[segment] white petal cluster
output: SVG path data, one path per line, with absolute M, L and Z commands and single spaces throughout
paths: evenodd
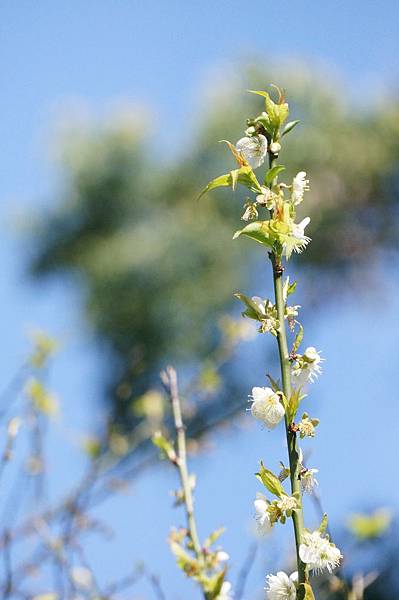
M 266 578 L 267 588 L 266 586 L 267 598 L 269 600 L 296 600 L 297 590 L 298 573 L 294 572 L 289 576 L 284 572 L 280 571 L 275 575 L 268 575 Z
M 318 573 L 326 570 L 330 573 L 339 565 L 342 557 L 340 550 L 325 537 L 322 536 L 318 530 L 317 531 L 304 533 L 303 540 L 299 548 L 299 554 L 302 561 L 308 565 L 309 569 Z
M 267 187 L 261 185 L 261 194 L 256 195 L 256 200 L 258 204 L 265 207 L 270 210 L 274 209 L 276 205 L 276 200 L 277 196 Z
M 263 494 L 257 492 L 256 497 L 254 502 L 255 512 L 255 516 L 257 524 L 257 530 L 260 535 L 264 535 L 270 532 L 272 528 L 272 524 L 270 518 L 270 514 L 268 510 L 269 504 Z
M 297 224 L 293 224 L 291 229 L 292 235 L 296 241 L 294 245 L 294 251 L 300 253 L 301 253 L 306 246 L 311 240 L 311 238 L 305 235 L 304 231 L 307 226 L 310 222 L 310 218 L 306 216 L 301 222 Z
M 324 359 L 321 358 L 320 354 L 315 347 L 308 347 L 305 351 L 303 355 L 298 355 L 295 363 L 292 369 L 292 374 L 294 378 L 297 378 L 297 381 L 301 386 L 309 381 L 313 383 L 318 376 L 322 372 L 321 363 Z
M 242 137 L 236 144 L 236 149 L 253 169 L 262 165 L 264 161 L 267 151 L 267 141 L 266 137 L 260 134 L 249 137 Z
M 285 411 L 278 394 L 268 387 L 263 388 L 259 387 L 254 387 L 252 390 L 252 401 L 251 412 L 254 417 L 264 423 L 268 429 L 273 429 L 282 419 L 284 417 Z
M 288 516 L 293 513 L 291 512 L 297 508 L 298 508 L 298 503 L 295 497 L 286 495 L 285 495 L 281 497 L 281 498 L 277 503 L 278 508 L 280 509 L 282 513 L 288 513 Z
M 315 479 L 315 474 L 318 473 L 318 469 L 312 468 L 310 469 L 306 469 L 301 475 L 301 487 L 303 492 L 308 494 L 312 494 L 314 488 L 318 486 L 318 482 L 316 478 Z
M 304 192 L 309 190 L 309 181 L 306 177 L 306 172 L 302 171 L 295 176 L 293 180 L 292 187 L 291 200 L 294 205 L 300 204 L 303 200 Z
M 226 581 L 225 580 L 222 585 L 220 594 L 217 596 L 217 600 L 232 600 L 233 598 L 232 586 L 230 582 Z

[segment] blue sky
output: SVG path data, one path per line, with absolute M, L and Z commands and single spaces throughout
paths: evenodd
M 52 440 L 54 471 L 62 470 L 72 482 L 79 467 L 74 454 L 59 452 L 58 435 L 76 443 L 82 429 L 102 418 L 97 399 L 100 385 L 98 356 L 80 314 L 82 300 L 77 290 L 63 282 L 34 286 L 24 279 L 24 249 L 14 227 L 17 215 L 33 207 L 45 211 L 58 178 L 51 151 L 51 132 L 65 107 L 83 103 L 95 114 L 104 117 L 113 106 L 126 101 L 150 106 L 163 126 L 162 142 L 177 143 L 176 131 L 187 129 L 194 111 L 200 107 L 208 75 L 228 64 L 231 68 L 244 57 L 257 57 L 270 62 L 295 58 L 304 59 L 342 78 L 344 92 L 365 105 L 398 81 L 398 34 L 399 6 L 397 1 L 326 1 L 317 3 L 301 0 L 270 3 L 255 0 L 248 6 L 237 0 L 168 1 L 86 0 L 65 2 L 12 0 L 2 2 L 0 10 L 0 155 L 0 211 L 3 239 L 0 249 L 3 360 L 2 377 L 6 382 L 23 358 L 26 347 L 25 332 L 30 325 L 39 325 L 66 340 L 51 381 L 61 394 L 66 425 L 58 424 Z M 386 293 L 379 291 L 357 303 L 345 299 L 343 307 L 327 306 L 322 316 L 311 323 L 308 334 L 313 344 L 323 347 L 327 360 L 324 376 L 317 388 L 324 428 L 314 445 L 323 496 L 329 498 L 329 509 L 336 524 L 362 500 L 384 503 L 388 495 L 391 505 L 399 500 L 399 491 L 389 489 L 389 476 L 393 469 L 398 428 L 376 422 L 375 411 L 384 406 L 383 421 L 395 407 L 389 385 L 396 367 L 393 358 L 397 335 L 386 341 L 385 331 L 398 332 L 398 290 L 395 286 Z M 245 552 L 252 509 L 250 503 L 257 486 L 251 475 L 261 450 L 271 456 L 283 448 L 275 434 L 266 438 L 263 430 L 244 428 L 239 434 L 224 433 L 210 463 L 207 456 L 194 460 L 200 481 L 198 500 L 199 513 L 212 527 L 224 522 L 229 526 L 226 538 L 235 566 L 239 566 Z M 181 598 L 188 586 L 174 570 L 164 540 L 172 520 L 179 522 L 176 512 L 171 513 L 167 492 L 173 485 L 172 475 L 162 471 L 144 477 L 131 497 L 103 507 L 105 517 L 114 522 L 117 530 L 112 558 L 93 548 L 93 560 L 101 563 L 104 574 L 122 572 L 138 558 L 146 559 L 161 574 L 170 598 Z M 221 497 L 213 492 L 223 468 L 225 485 Z M 361 428 L 353 428 L 362 406 L 366 414 Z M 370 486 L 370 472 L 375 474 L 380 484 Z M 351 332 L 349 343 L 342 340 L 347 327 Z M 285 552 L 279 542 L 273 552 Z M 377 321 L 376 306 L 384 307 Z M 139 507 L 146 503 L 145 519 Z M 258 576 L 265 567 L 260 560 Z

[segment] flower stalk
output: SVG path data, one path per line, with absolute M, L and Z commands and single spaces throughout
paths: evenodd
M 288 417 L 286 412 L 285 417 L 285 424 L 289 463 L 291 490 L 292 494 L 298 494 L 300 498 L 300 507 L 293 511 L 292 517 L 294 529 L 296 549 L 298 576 L 298 584 L 306 583 L 306 566 L 300 558 L 299 552 L 304 526 L 304 521 L 302 505 L 302 495 L 300 481 L 300 472 L 301 468 L 299 450 L 296 432 L 292 430 Z M 286 398 L 289 399 L 292 393 L 291 378 L 291 367 L 288 347 L 284 313 L 285 315 L 285 304 L 283 294 L 283 290 L 282 275 L 284 271 L 280 257 L 275 254 L 271 253 L 270 257 L 273 269 L 273 278 L 276 308 L 279 327 L 277 330 L 277 337 L 282 385 L 282 390 Z
M 280 182 L 279 177 L 286 167 L 277 163 L 285 135 L 293 130 L 299 121 L 286 122 L 290 111 L 283 91 L 273 85 L 279 95 L 276 103 L 266 91 L 251 92 L 264 98 L 266 108 L 256 118 L 248 119 L 245 134 L 235 145 L 226 142 L 237 163 L 237 168 L 212 180 L 203 191 L 201 195 L 216 188 L 230 186 L 233 190 L 240 184 L 255 195 L 255 199 L 246 198 L 242 218 L 247 224 L 235 233 L 233 238 L 246 237 L 267 248 L 273 271 L 274 301 L 256 296 L 249 297 L 241 293 L 234 294 L 246 307 L 242 315 L 258 322 L 260 334 L 272 334 L 277 339 L 280 367 L 281 383 L 268 376 L 272 387 L 253 387 L 251 397 L 251 415 L 269 429 L 274 429 L 282 420 L 285 426 L 289 463 L 287 468 L 280 462 L 282 469 L 278 475 L 264 465 L 262 460 L 256 477 L 272 497 L 258 493 L 254 503 L 259 534 L 265 534 L 278 523 L 284 525 L 289 517 L 293 522 L 297 563 L 297 571 L 289 576 L 281 571 L 266 578 L 267 600 L 313 600 L 314 596 L 308 574 L 326 570 L 331 573 L 339 564 L 342 557 L 338 548 L 329 540 L 326 514 L 317 530 L 311 531 L 305 528 L 302 501 L 302 489 L 311 494 L 317 482 L 314 476 L 318 469 L 307 469 L 303 464 L 303 456 L 299 446 L 299 439 L 314 437 L 319 420 L 304 412 L 298 417 L 299 407 L 307 394 L 303 391 L 321 375 L 323 358 L 313 345 L 299 353 L 304 333 L 303 326 L 297 319 L 301 306 L 288 306 L 288 297 L 295 291 L 296 282 L 290 283 L 288 276 L 283 279 L 284 268 L 283 261 L 288 261 L 293 254 L 303 252 L 312 239 L 304 232 L 311 220 L 308 216 L 297 222 L 297 207 L 303 202 L 305 193 L 310 189 L 306 171 L 301 171 L 289 182 Z M 254 171 L 263 165 L 268 154 L 270 160 L 262 181 Z M 287 326 L 294 337 L 292 348 L 288 349 Z M 287 477 L 290 481 L 290 495 L 282 484 Z

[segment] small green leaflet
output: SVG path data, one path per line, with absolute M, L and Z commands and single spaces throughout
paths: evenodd
M 264 467 L 263 462 L 261 462 L 259 473 L 256 474 L 256 476 L 261 483 L 273 494 L 279 497 L 285 494 L 285 492 L 278 477 L 269 470 Z

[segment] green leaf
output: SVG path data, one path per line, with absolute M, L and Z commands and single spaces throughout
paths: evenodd
M 204 590 L 206 594 L 206 600 L 216 600 L 220 595 L 220 594 L 226 573 L 226 569 L 224 569 L 217 573 L 212 577 L 207 580 L 206 585 Z
M 283 171 L 286 169 L 283 165 L 277 165 L 268 170 L 265 176 L 264 183 L 266 185 L 271 184 L 276 177 Z
M 152 437 L 153 444 L 161 450 L 161 456 L 168 458 L 172 462 L 176 462 L 177 458 L 175 450 L 172 443 L 164 437 L 160 431 L 156 431 Z
M 361 541 L 372 539 L 379 537 L 387 531 L 392 521 L 392 515 L 389 510 L 382 508 L 369 515 L 367 514 L 354 514 L 349 518 L 348 527 L 353 534 Z
M 311 585 L 308 583 L 301 583 L 299 587 L 299 596 L 300 600 L 315 600 L 315 599 Z
M 268 374 L 266 375 L 269 380 L 271 384 L 271 386 L 274 392 L 278 392 L 280 389 L 279 383 L 275 380 L 274 380 L 270 374 Z
M 287 410 L 286 410 L 288 422 L 291 423 L 295 420 L 296 415 L 300 402 L 305 396 L 301 392 L 300 387 L 292 392 L 291 396 L 288 402 Z
M 298 120 L 293 120 L 286 124 L 283 131 L 281 135 L 283 136 L 293 130 L 300 121 Z
M 261 483 L 273 494 L 280 497 L 285 494 L 285 492 L 278 477 L 269 470 L 265 468 L 261 461 L 260 469 L 259 473 L 256 474 L 256 476 Z
M 250 223 L 242 229 L 238 231 L 234 234 L 233 239 L 235 239 L 242 235 L 244 235 L 254 240 L 263 245 L 271 248 L 273 246 L 274 240 L 273 236 L 270 234 L 269 225 L 269 221 L 257 221 Z
M 292 354 L 296 354 L 303 339 L 304 331 L 303 326 L 299 323 L 298 322 L 299 328 L 297 334 L 296 334 L 292 348 Z
M 222 175 L 214 179 L 210 182 L 208 184 L 202 191 L 198 197 L 198 200 L 205 194 L 210 191 L 217 188 L 222 187 L 227 187 L 232 185 L 232 178 L 231 173 L 227 173 L 229 174 Z
M 319 527 L 318 530 L 322 536 L 327 530 L 328 524 L 328 517 L 327 513 L 324 513 Z
M 288 285 L 287 290 L 287 298 L 292 294 L 295 292 L 297 285 L 297 281 L 294 281 L 294 282 Z
M 217 529 L 208 536 L 205 540 L 203 544 L 203 548 L 208 548 L 214 544 L 224 532 L 226 528 L 222 527 Z
M 242 302 L 244 303 L 247 308 L 247 309 L 244 314 L 248 317 L 257 320 L 262 316 L 262 314 L 259 309 L 255 302 L 254 302 L 248 297 L 243 294 L 239 293 L 235 293 L 234 296 Z
M 261 193 L 261 186 L 255 174 L 249 165 L 246 165 L 231 171 L 230 173 L 222 175 L 212 180 L 202 191 L 198 197 L 198 200 L 205 194 L 210 191 L 220 187 L 231 187 L 234 191 L 238 182 L 239 183 L 254 193 Z

